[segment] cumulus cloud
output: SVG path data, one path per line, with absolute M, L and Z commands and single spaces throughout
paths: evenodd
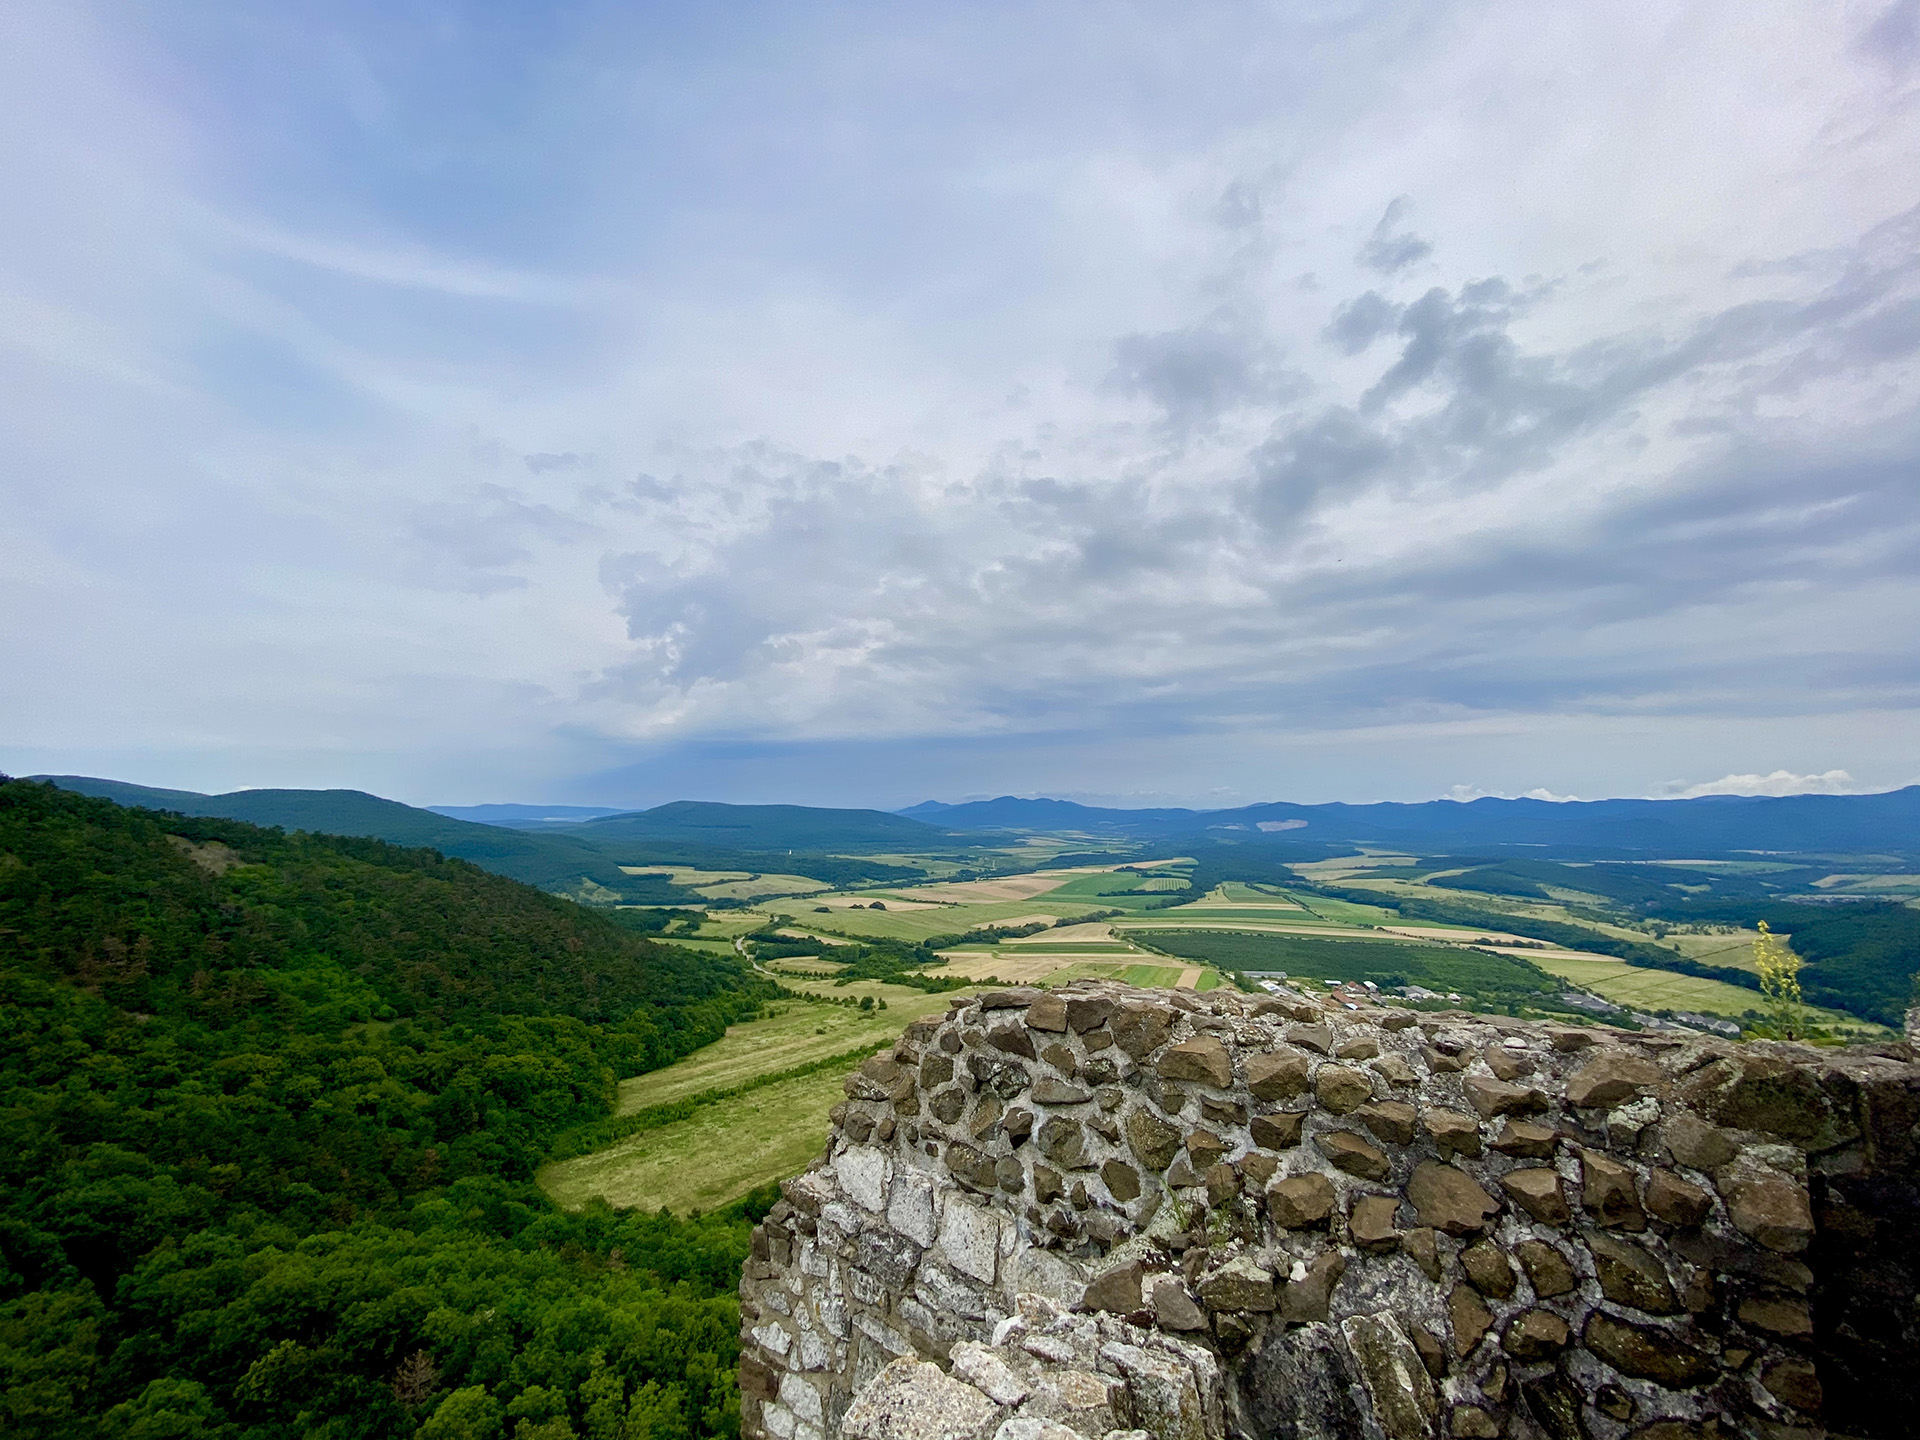
M 1688 799 L 1711 795 L 1778 796 L 1805 794 L 1857 794 L 1863 789 L 1845 769 L 1835 769 L 1815 774 L 1796 774 L 1782 768 L 1767 774 L 1730 774 L 1714 781 L 1692 784 L 1674 782 L 1663 790 L 1658 798 Z
M 1491 791 L 1473 785 L 1457 784 L 1450 788 L 1444 798 L 1463 803 L 1483 798 L 1518 799 L 1530 799 L 1556 803 L 1579 803 L 1581 796 L 1556 793 L 1546 787 L 1537 787 L 1515 794 L 1502 791 Z

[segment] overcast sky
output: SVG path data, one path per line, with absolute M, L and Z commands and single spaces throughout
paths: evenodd
M 1024 4 L 112 3 L 12 0 L 0 28 L 0 769 L 104 774 L 164 786 L 350 785 L 421 803 L 714 799 L 886 805 L 1017 792 L 1122 804 L 1890 788 L 1920 775 L 1920 4 L 1901 3 Z

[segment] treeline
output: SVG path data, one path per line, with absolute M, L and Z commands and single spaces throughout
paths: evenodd
M 530 1181 L 558 1137 L 610 1114 L 617 1077 L 664 1064 L 715 1038 L 777 993 L 733 960 L 657 945 L 608 918 L 427 850 L 165 816 L 0 777 L 0 1407 L 0 1432 L 24 1436 L 346 1436 L 691 1437 L 734 1434 L 735 1287 L 750 1211 L 700 1220 L 558 1212 Z
M 1053 928 L 1061 928 L 1104 920 L 1125 914 L 1122 910 L 1105 909 L 1086 912 L 1052 921 L 1037 921 L 1014 925 L 989 924 L 964 931 L 937 935 L 920 942 L 917 947 L 929 953 L 968 944 L 995 944 L 1003 940 L 1029 937 Z
M 658 865 L 714 871 L 798 875 L 839 888 L 904 883 L 925 879 L 928 873 L 924 868 L 856 857 L 805 852 L 779 852 L 753 851 L 688 844 L 601 839 L 588 830 L 577 837 L 627 865 L 639 867 Z
M 926 974 L 921 972 L 945 966 L 947 960 L 934 949 L 939 940 L 918 942 L 889 938 L 848 939 L 834 945 L 817 939 L 782 936 L 778 932 L 784 922 L 778 921 L 751 933 L 745 938 L 755 959 L 825 958 L 841 966 L 831 977 L 833 985 L 843 986 L 857 980 L 882 981 L 934 993 L 964 988 L 969 982 L 959 976 Z
M 891 939 L 874 939 L 834 947 L 831 958 L 844 966 L 833 977 L 834 985 L 844 985 L 856 980 L 882 981 L 918 989 L 927 993 L 939 993 L 964 988 L 971 982 L 957 975 L 924 973 L 944 967 L 948 962 L 928 944 Z

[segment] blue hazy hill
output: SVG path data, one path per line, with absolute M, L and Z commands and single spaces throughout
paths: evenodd
M 1742 851 L 1911 853 L 1920 849 L 1920 785 L 1877 794 L 1768 797 L 1714 796 L 1682 800 L 1613 799 L 1588 802 L 1485 798 L 1468 801 L 1313 805 L 1277 802 L 1221 810 L 1100 808 L 1060 800 L 1005 797 L 956 805 L 927 802 L 899 813 L 904 816 L 957 830 L 1075 831 L 1091 835 L 1156 841 L 1176 839 L 1334 841 L 1429 847 L 1546 846 L 1600 852 L 1685 856 Z

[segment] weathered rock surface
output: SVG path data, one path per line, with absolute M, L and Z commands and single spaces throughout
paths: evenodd
M 844 1415 L 839 1432 L 849 1440 L 970 1440 L 997 1411 L 994 1402 L 972 1386 L 943 1374 L 937 1365 L 902 1358 L 887 1365 L 863 1391 Z
M 1166 994 L 1089 981 L 1058 992 L 1004 986 L 925 1021 L 850 1077 L 824 1161 L 792 1181 L 756 1232 L 742 1281 L 742 1440 L 1257 1440 L 1439 1440 L 1510 1435 L 1564 1440 L 1818 1440 L 1824 1426 L 1866 1440 L 1905 1435 L 1920 1406 L 1920 1266 L 1911 1262 L 1920 1210 L 1920 1070 L 1905 1053 L 1864 1054 L 1379 1009 L 1345 1010 L 1314 995 Z
M 1231 1062 L 1224 1046 L 1217 1038 L 1207 1035 L 1169 1046 L 1156 1061 L 1156 1070 L 1165 1079 L 1197 1082 L 1224 1089 L 1232 1084 Z

